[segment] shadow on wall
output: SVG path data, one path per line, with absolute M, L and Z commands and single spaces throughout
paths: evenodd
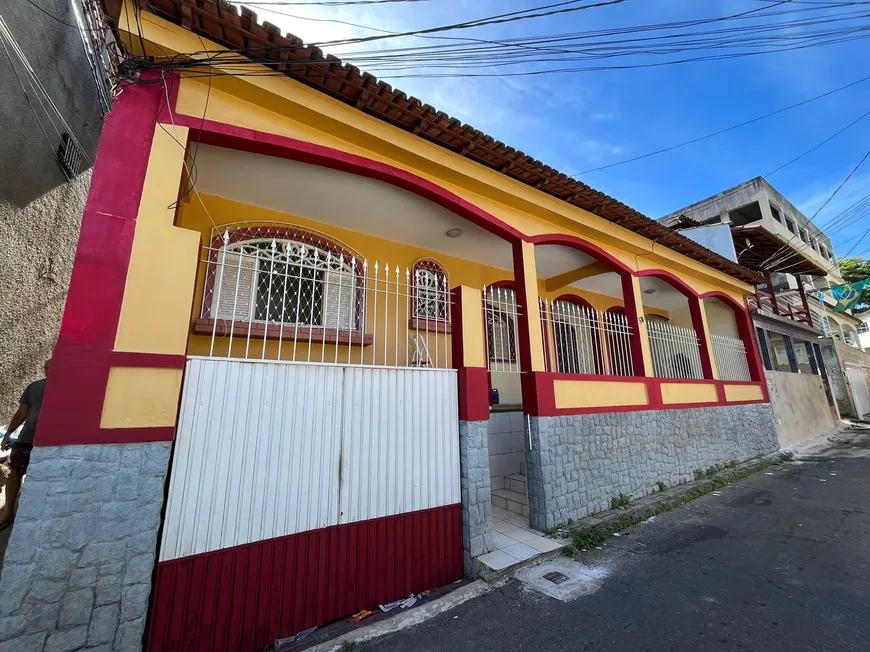
M 85 201 L 90 183 L 90 171 L 69 183 L 65 183 L 20 209 L 0 200 L 0 286 L 0 304 L 3 308 L 3 325 L 0 340 L 0 424 L 5 424 L 15 410 L 22 391 L 28 383 L 41 377 L 43 361 L 51 356 L 57 337 L 66 299 Z
M 57 161 L 57 153 L 64 133 L 72 132 L 81 144 L 87 159 L 94 160 L 103 120 L 102 112 L 94 80 L 78 30 L 62 26 L 43 12 L 48 12 L 74 24 L 75 18 L 69 0 L 40 0 L 39 5 L 43 11 L 28 2 L 4 3 L 2 16 L 13 38 L 59 112 L 60 116 L 51 109 L 46 99 L 36 94 L 29 82 L 26 67 L 13 53 L 11 57 L 0 56 L 0 113 L 3 117 L 3 127 L 0 131 L 0 202 L 7 202 L 11 205 L 1 209 L 0 218 L 8 219 L 11 208 L 24 209 L 33 202 L 65 185 L 68 181 Z

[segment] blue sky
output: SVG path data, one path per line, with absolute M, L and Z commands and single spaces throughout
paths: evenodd
M 870 41 L 862 40 L 817 48 L 736 59 L 655 68 L 500 78 L 394 79 L 370 66 L 363 66 L 402 90 L 567 173 L 576 173 L 688 140 L 809 98 L 869 75 Z M 870 109 L 870 80 L 803 107 L 702 142 L 640 161 L 581 176 L 581 180 L 655 218 L 755 176 L 766 174 L 820 142 Z M 763 0 L 628 0 L 614 6 L 451 33 L 479 38 L 500 39 L 728 15 L 757 8 Z M 274 6 L 275 10 L 301 17 L 348 21 L 395 31 L 407 31 L 534 7 L 556 0 L 433 0 L 422 2 L 346 7 Z M 769 178 L 772 183 L 810 217 L 870 148 L 870 116 L 817 151 Z M 344 25 L 279 16 L 262 6 L 252 6 L 262 20 L 268 20 L 310 43 L 372 35 L 370 31 Z M 819 226 L 870 191 L 870 160 L 815 220 Z M 838 254 L 844 255 L 870 223 L 869 215 L 850 227 L 831 235 Z M 439 43 L 415 37 L 330 49 L 337 54 L 350 49 L 355 51 Z M 647 54 L 631 60 L 639 64 L 663 60 Z M 854 255 L 870 247 L 870 235 L 854 250 Z

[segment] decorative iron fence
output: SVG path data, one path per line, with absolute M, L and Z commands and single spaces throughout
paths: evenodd
M 483 290 L 483 304 L 487 354 L 487 368 L 492 372 L 501 372 L 520 373 L 518 326 L 518 307 L 515 292 L 512 288 L 485 286 Z
M 545 300 L 540 303 L 544 336 L 544 352 L 548 370 L 560 373 L 601 375 L 632 376 L 634 371 L 631 347 L 632 329 L 624 315 L 619 313 L 598 311 L 586 306 L 563 300 L 551 302 Z
M 700 342 L 694 330 L 661 321 L 648 319 L 646 322 L 654 369 L 656 377 L 665 378 L 699 379 L 703 377 L 700 356 Z
M 194 334 L 209 336 L 208 356 L 334 364 L 422 368 L 450 368 L 450 305 L 446 275 L 425 279 L 425 285 L 418 288 L 410 267 L 369 262 L 353 251 L 317 233 L 281 226 L 250 226 L 226 232 L 202 251 L 205 275 L 200 319 L 195 323 Z
M 723 380 L 744 381 L 751 381 L 751 376 L 746 347 L 741 339 L 711 333 L 711 337 L 719 378 Z

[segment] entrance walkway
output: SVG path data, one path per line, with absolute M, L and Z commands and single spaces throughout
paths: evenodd
M 528 524 L 528 517 L 493 505 L 492 516 L 493 539 L 495 547 L 494 551 L 481 556 L 477 560 L 493 571 L 502 571 L 515 565 L 544 553 L 555 551 L 566 546 L 567 542 L 547 537 L 541 533 L 531 529 Z

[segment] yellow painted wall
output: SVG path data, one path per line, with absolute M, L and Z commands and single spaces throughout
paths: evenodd
M 649 404 L 646 385 L 642 382 L 608 382 L 564 380 L 554 380 L 554 387 L 556 408 L 562 409 L 598 407 L 641 406 Z
M 661 387 L 663 404 L 708 403 L 716 402 L 718 399 L 715 385 L 711 383 L 662 383 Z
M 726 400 L 735 402 L 742 401 L 762 400 L 763 396 L 762 388 L 758 385 L 725 385 L 725 392 Z
M 484 323 L 483 312 L 479 308 L 482 304 L 482 290 L 462 285 L 459 290 L 464 308 L 462 318 L 463 363 L 465 367 L 472 367 L 481 368 L 486 366 L 486 359 L 487 355 L 484 337 Z
M 739 339 L 739 333 L 735 316 L 734 311 L 728 306 L 720 300 L 715 298 L 705 298 L 704 303 L 709 329 L 712 334 L 717 334 L 731 337 Z
M 698 293 L 720 290 L 739 300 L 752 290 L 748 285 L 607 221 L 388 124 L 288 78 L 272 75 L 238 77 L 217 75 L 205 80 L 186 77 L 181 81 L 177 111 L 201 119 L 209 119 L 318 144 L 394 166 L 431 181 L 528 235 L 568 233 L 605 249 L 632 269 L 661 269 L 678 275 Z M 189 335 L 189 327 L 200 311 L 205 264 L 200 263 L 191 313 L 198 238 L 209 239 L 211 224 L 198 202 L 187 198 L 173 227 L 173 209 L 182 176 L 182 148 L 159 128 L 155 133 L 115 346 L 120 351 L 204 354 L 211 348 L 211 337 Z M 447 267 L 451 287 L 461 284 L 476 287 L 511 278 L 513 273 L 344 230 L 329 229 L 339 240 L 362 252 L 371 260 L 380 258 L 405 269 L 420 257 L 433 256 Z M 165 54 L 221 49 L 216 45 L 144 11 L 138 23 L 148 50 Z M 407 321 L 408 311 L 400 305 L 380 323 L 378 345 L 346 359 L 346 349 L 312 347 L 311 359 L 343 359 L 350 362 L 368 362 L 376 350 L 400 351 L 399 363 L 404 356 L 402 328 L 386 327 Z M 103 417 L 106 423 L 121 422 L 119 393 L 135 386 L 146 397 L 167 389 L 152 386 L 160 377 L 146 370 L 123 372 L 108 395 Z M 231 202 L 212 197 L 205 200 L 218 225 L 240 219 Z M 244 205 L 246 219 L 279 220 L 305 226 L 306 220 Z M 534 369 L 543 366 L 540 323 L 531 318 Z M 445 355 L 448 350 L 446 333 L 426 335 L 430 352 Z M 637 325 L 647 369 L 652 373 L 644 323 Z M 278 358 L 277 342 L 257 342 L 264 358 Z M 139 48 L 140 35 L 125 33 L 122 15 L 121 37 L 135 53 Z M 579 292 L 600 310 L 621 303 Z M 228 353 L 226 338 L 216 342 L 215 354 Z M 525 281 L 531 295 L 541 286 L 533 277 Z M 248 343 L 236 342 L 231 353 L 238 356 Z M 639 400 L 634 386 L 625 388 L 629 400 Z M 185 130 L 175 130 L 178 141 L 185 142 Z M 374 329 L 376 316 L 370 311 L 368 328 Z M 635 278 L 633 291 L 638 304 L 641 297 Z M 285 345 L 281 358 L 293 355 Z M 603 395 L 598 401 L 616 400 Z M 608 382 L 611 393 L 618 388 Z
M 116 351 L 176 354 L 184 354 L 188 337 L 189 309 L 194 287 L 199 241 L 199 235 L 173 226 L 174 211 L 171 207 L 177 198 L 184 159 L 184 151 L 173 137 L 184 143 L 187 137 L 187 129 L 177 129 L 173 136 L 162 129 L 155 129 L 138 216 L 115 344 Z
M 678 310 L 672 310 L 668 311 L 667 316 L 672 325 L 684 327 L 690 329 L 694 327 L 688 305 L 686 307 Z M 647 309 L 645 307 L 644 310 L 645 314 L 649 314 Z
M 109 372 L 108 383 L 103 407 L 100 428 L 126 428 L 169 427 L 175 425 L 183 371 L 176 369 L 126 367 L 112 367 Z

